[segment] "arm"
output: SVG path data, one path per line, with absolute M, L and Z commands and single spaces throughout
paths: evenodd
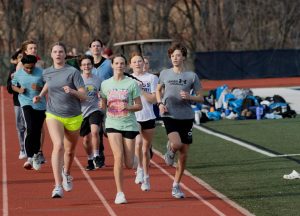
M 48 84 L 46 83 L 38 96 L 35 96 L 33 99 L 33 103 L 36 103 L 40 101 L 41 97 L 45 96 L 47 94 L 48 90 Z
M 133 105 L 124 107 L 125 110 L 126 108 L 126 110 L 134 112 L 142 110 L 143 107 L 142 106 L 141 98 L 139 97 L 135 97 L 137 98 L 133 99 L 133 103 L 134 101 Z
M 143 95 L 148 102 L 153 104 L 156 103 L 156 93 L 149 93 L 142 90 L 141 91 L 142 97 Z
M 162 101 L 162 93 L 164 89 L 162 84 L 157 84 L 156 95 L 157 105 L 159 109 L 159 112 L 162 114 L 166 112 L 168 112 L 167 108 L 163 102 Z
M 21 94 L 25 93 L 26 89 L 22 87 L 19 87 L 12 85 L 13 92 L 14 91 L 20 94 Z
M 68 86 L 64 86 L 63 88 L 65 92 L 65 93 L 73 95 L 78 98 L 78 99 L 82 101 L 86 100 L 87 97 L 86 92 L 84 87 L 81 87 L 77 89 L 79 90 L 75 90 L 71 88 Z
M 190 100 L 196 102 L 200 102 L 200 103 L 204 101 L 203 94 L 201 90 L 198 91 L 194 94 L 196 95 L 191 95 L 189 92 L 183 91 L 180 92 L 181 98 L 184 100 Z

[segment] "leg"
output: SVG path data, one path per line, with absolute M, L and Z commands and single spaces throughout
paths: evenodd
M 137 166 L 140 168 L 144 167 L 143 166 L 143 157 L 142 150 L 143 140 L 141 135 L 140 134 L 136 136 L 135 143 L 135 155 L 137 159 L 137 164 L 138 162 Z
M 25 126 L 24 117 L 22 113 L 22 108 L 19 106 L 14 106 L 15 118 L 17 133 L 20 147 L 20 151 L 25 151 L 25 142 L 24 144 L 25 136 L 25 130 L 26 130 Z
M 174 181 L 177 183 L 179 183 L 181 180 L 183 173 L 185 169 L 186 163 L 188 152 L 189 146 L 188 144 L 184 144 L 180 150 L 179 151 L 180 154 L 179 155 L 178 162 L 176 167 L 176 171 Z
M 168 134 L 168 138 L 170 142 L 171 148 L 173 151 L 174 152 L 175 152 L 180 149 L 182 148 L 182 143 L 179 133 L 175 131 L 176 132 L 172 132 Z
M 58 186 L 62 184 L 62 176 L 61 176 L 63 164 L 64 163 L 63 159 L 64 155 L 64 142 L 63 144 L 64 138 L 64 127 L 62 123 L 55 119 L 46 119 L 46 121 L 49 131 L 50 136 L 53 144 L 53 148 L 52 152 L 51 161 L 55 182 L 55 185 Z
M 113 153 L 114 159 L 114 173 L 115 181 L 117 189 L 117 192 L 122 192 L 123 190 L 123 161 L 124 156 L 123 139 L 122 134 L 118 133 L 107 133 L 110 145 L 111 148 Z
M 64 146 L 64 151 L 65 149 L 64 156 L 64 171 L 66 174 L 70 174 L 70 170 L 74 159 L 76 146 L 79 136 L 79 130 L 74 131 L 70 131 L 65 129 Z
M 126 168 L 127 168 L 131 169 L 133 166 L 134 159 L 135 147 L 135 139 L 133 139 L 123 138 L 124 148 L 124 161 Z
M 142 130 L 143 144 L 142 148 L 143 158 L 143 166 L 144 174 L 145 176 L 149 176 L 149 172 L 150 156 L 150 149 L 153 138 L 154 132 L 156 130 L 152 129 Z

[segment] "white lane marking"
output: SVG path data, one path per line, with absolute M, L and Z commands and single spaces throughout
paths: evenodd
M 250 216 L 255 216 L 251 213 L 246 209 L 245 209 L 221 193 L 216 190 L 204 181 L 201 179 L 197 177 L 192 175 L 191 173 L 186 170 L 185 169 L 184 174 L 192 178 L 199 184 L 205 188 L 209 191 L 214 194 L 225 202 L 245 215 Z M 202 197 L 195 192 L 190 189 L 182 183 L 180 183 L 183 187 L 186 191 L 187 190 L 198 199 L 202 201 L 204 200 L 205 201 Z M 173 181 L 174 179 L 174 177 L 160 166 L 152 160 L 151 159 L 151 163 L 152 163 L 157 167 L 164 173 L 169 176 Z M 153 151 L 155 154 L 163 159 L 163 157 L 162 153 L 154 149 L 153 150 Z M 210 206 L 211 205 L 215 208 L 213 205 L 207 202 Z M 223 215 L 224 215 L 222 212 L 220 213 Z M 219 211 L 218 209 L 215 210 Z
M 208 202 L 202 197 L 191 189 L 186 186 L 185 184 L 181 183 L 180 182 L 181 187 L 188 191 L 190 193 L 195 197 L 206 205 L 211 209 L 217 214 L 221 216 L 225 216 L 225 214 L 223 213 L 215 207 L 215 206 Z M 165 174 L 170 178 L 173 180 L 174 180 L 174 177 L 167 171 L 158 164 L 152 160 L 151 159 L 151 163 L 155 165 L 159 170 Z
M 300 156 L 300 154 L 298 153 L 294 154 L 288 154 L 276 155 L 273 157 L 285 157 L 296 156 Z
M 3 211 L 3 216 L 8 216 L 8 198 L 7 179 L 7 172 L 6 153 L 6 137 L 4 111 L 4 102 L 3 87 L 2 85 L 0 90 L 1 94 L 1 119 L 2 119 L 1 123 L 2 143 L 2 198 L 3 202 L 2 207 L 3 205 L 2 213 Z
M 89 183 L 96 194 L 107 210 L 111 216 L 117 216 L 116 214 L 110 206 L 109 204 L 103 195 L 98 189 L 94 182 L 84 168 L 81 164 L 79 160 L 75 157 L 74 160 L 78 166 L 81 170 L 83 174 Z
M 239 140 L 237 140 L 228 136 L 215 132 L 212 131 L 203 127 L 199 126 L 194 124 L 194 128 L 196 128 L 201 131 L 208 134 L 215 136 L 228 141 L 236 144 L 251 150 L 267 156 L 270 157 L 276 157 L 277 155 L 263 150 L 248 144 Z

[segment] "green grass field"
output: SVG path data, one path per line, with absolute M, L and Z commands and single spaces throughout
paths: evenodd
M 284 180 L 282 176 L 289 173 L 294 169 L 300 171 L 300 156 L 282 157 L 270 157 L 206 133 L 193 129 L 193 143 L 190 148 L 187 169 L 194 175 L 202 179 L 214 188 L 251 212 L 256 215 L 300 215 L 300 179 L 292 180 Z M 265 149 L 267 151 L 277 154 L 300 154 L 300 116 L 294 119 L 268 120 L 225 120 L 208 122 L 201 126 L 226 134 Z M 165 154 L 167 138 L 163 127 L 158 126 L 153 144 L 156 149 Z

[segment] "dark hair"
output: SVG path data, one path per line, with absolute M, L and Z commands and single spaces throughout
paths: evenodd
M 129 62 L 131 62 L 132 58 L 136 56 L 140 56 L 143 60 L 144 62 L 144 58 L 142 54 L 141 53 L 137 51 L 133 51 L 130 55 Z
M 37 61 L 37 57 L 33 55 L 26 55 L 22 57 L 21 61 L 23 65 L 26 64 L 33 64 L 31 63 L 35 64 Z
M 25 52 L 29 44 L 33 44 L 37 45 L 37 43 L 33 40 L 27 40 L 23 42 L 21 46 L 21 50 L 24 55 L 25 53 Z
M 171 58 L 172 53 L 176 50 L 180 50 L 183 56 L 186 57 L 187 57 L 187 51 L 186 47 L 185 47 L 180 43 L 174 43 L 176 44 L 172 44 L 168 50 L 168 57 Z
M 127 64 L 127 60 L 125 56 L 122 54 L 118 53 L 114 55 L 113 55 L 111 59 L 112 64 L 113 63 L 115 58 L 118 57 L 122 57 L 125 61 L 126 66 Z
M 22 49 L 17 49 L 15 53 L 11 56 L 11 59 L 15 60 L 19 58 L 18 57 L 21 53 L 22 55 Z
M 64 50 L 67 55 L 67 50 L 65 44 L 61 42 L 56 42 L 52 44 L 51 47 L 51 53 L 52 51 L 54 46 L 59 46 L 63 47 Z
M 92 43 L 94 42 L 98 42 L 102 45 L 100 46 L 103 47 L 103 42 L 99 39 L 94 39 L 90 42 L 89 47 L 91 47 Z
M 79 56 L 78 62 L 80 66 L 81 64 L 81 62 L 85 59 L 89 59 L 91 62 L 93 66 L 94 64 L 94 58 L 90 55 L 81 55 L 83 56 Z

